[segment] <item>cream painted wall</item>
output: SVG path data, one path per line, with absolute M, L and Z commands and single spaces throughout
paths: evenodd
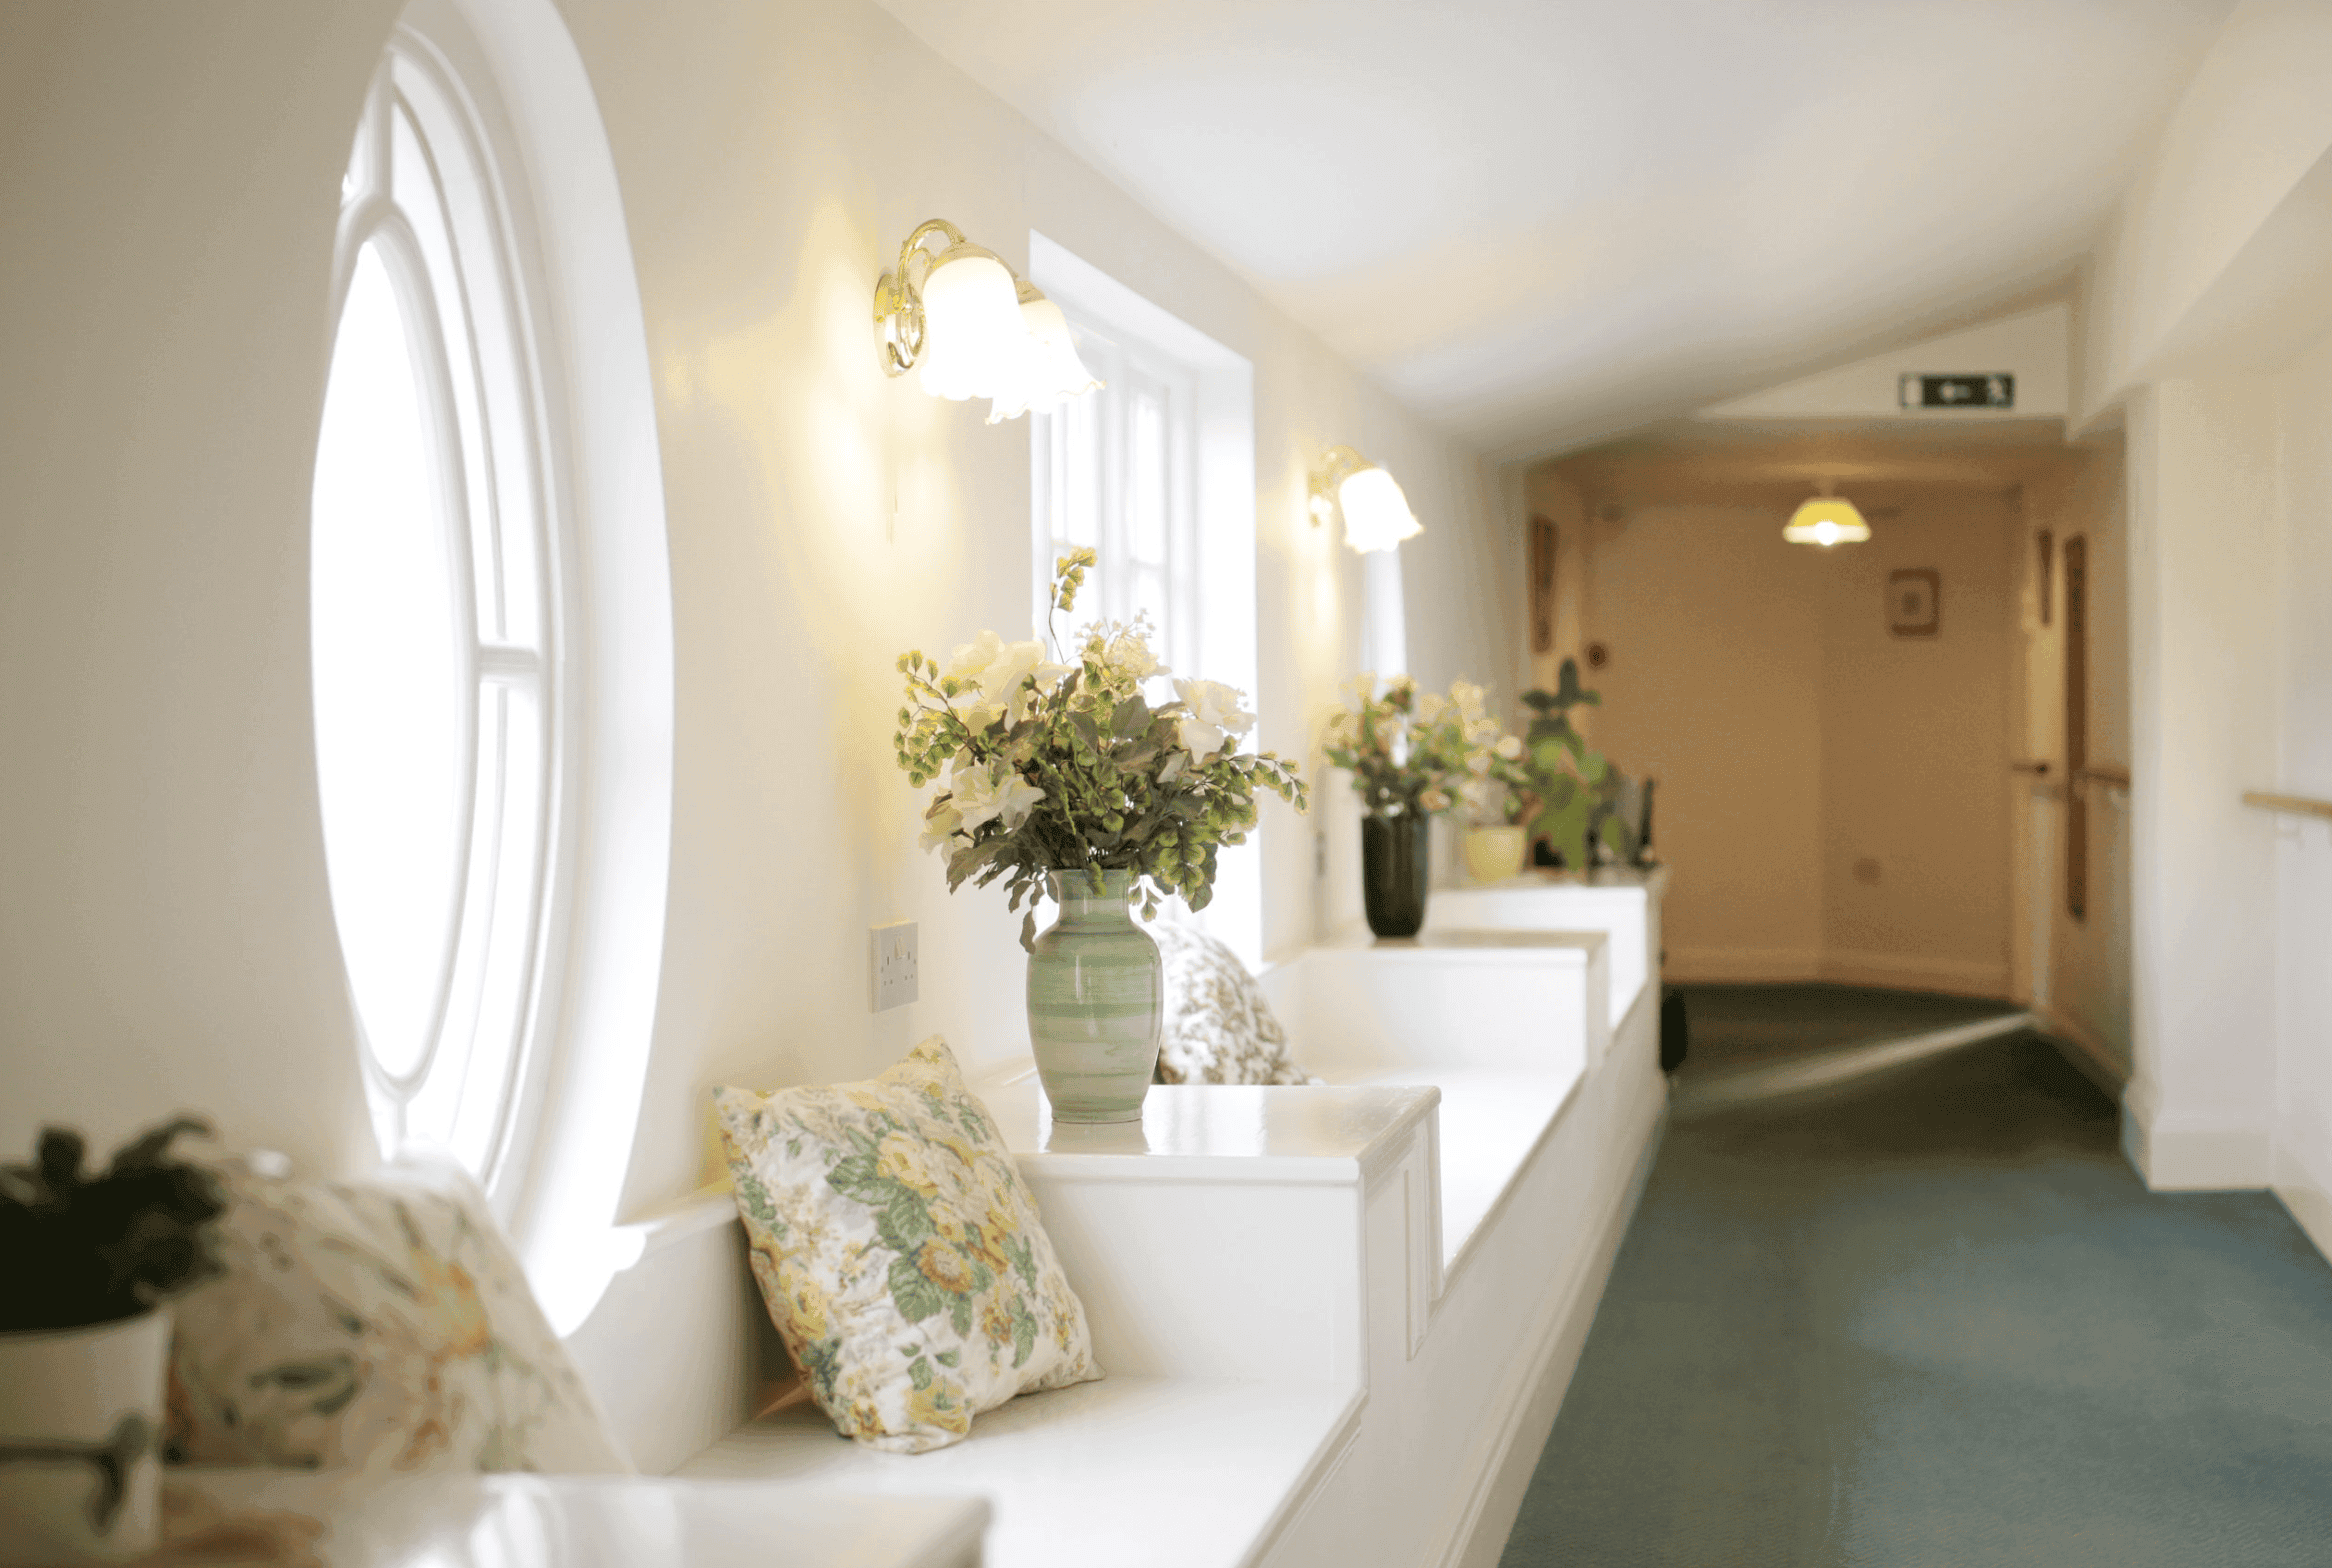
M 1673 979 L 1834 979 L 2000 995 L 2006 991 L 2009 874 L 2005 772 L 2013 605 L 2010 560 L 2013 509 L 2002 498 L 1937 491 L 1879 525 L 1870 545 L 1824 553 L 1782 541 L 1779 515 L 1767 509 L 1641 504 L 1596 530 L 1588 635 L 1609 645 L 1613 662 L 1598 675 L 1597 744 L 1627 771 L 1658 778 L 1655 843 L 1676 870 L 1664 927 Z M 1891 637 L 1883 619 L 1886 575 L 1899 567 L 1933 567 L 1943 575 L 1943 635 L 1933 643 Z
M 1825 971 L 1833 977 L 2006 996 L 2010 872 L 2007 811 L 2008 700 L 2015 626 L 2011 555 L 2019 510 L 2012 497 L 1942 492 L 1875 523 L 1873 540 L 1822 559 L 1821 809 Z M 1886 627 L 1885 596 L 1890 572 L 1926 568 L 1940 573 L 1940 633 L 1933 639 L 1896 638 Z
M 1028 433 L 879 374 L 866 319 L 873 280 L 917 220 L 943 214 L 1019 265 L 1037 228 L 1255 363 L 1263 743 L 1302 756 L 1356 655 L 1361 568 L 1306 520 L 1304 472 L 1326 444 L 1351 442 L 1398 473 L 1428 531 L 1404 550 L 1410 645 L 1420 679 L 1519 674 L 1520 542 L 1478 457 L 1415 419 L 1204 255 L 863 3 L 629 5 L 581 0 L 564 8 L 599 96 L 625 195 L 657 383 L 677 637 L 675 817 L 669 923 L 647 1096 L 626 1161 L 632 1207 L 680 1194 L 707 1175 L 703 1101 L 712 1083 L 837 1079 L 878 1069 L 924 1033 L 945 1032 L 978 1067 L 1024 1050 L 1016 924 L 996 895 L 947 896 L 938 865 L 914 850 L 916 802 L 889 760 L 895 653 L 1027 623 Z M 393 6 L 289 7 L 257 0 L 188 10 L 125 4 L 18 6 L 0 43 L 0 80 L 27 85 L 0 145 L 0 331 L 12 365 L 0 465 L 11 477 L 0 600 L 0 1029 L 7 1055 L 0 1147 L 21 1147 L 39 1118 L 78 1120 L 103 1139 L 182 1104 L 217 1112 L 230 1134 L 326 1167 L 366 1157 L 351 1030 L 318 847 L 306 671 L 306 507 L 328 334 L 324 303 L 339 169 Z M 1355 877 L 1315 888 L 1310 825 L 1275 810 L 1266 823 L 1267 944 L 1281 951 L 1358 912 Z M 865 925 L 904 916 L 922 925 L 922 1001 L 879 1017 L 865 1009 Z M 1342 814 L 1330 864 L 1358 860 Z
M 1623 522 L 1596 524 L 1586 634 L 1610 647 L 1611 663 L 1583 679 L 1604 697 L 1594 719 L 1596 745 L 1628 774 L 1658 779 L 1653 836 L 1659 855 L 1676 869 L 1663 915 L 1671 978 L 1746 978 L 1809 974 L 1818 963 L 1823 939 L 1821 809 L 1824 573 L 1838 562 L 1782 543 L 1776 518 L 1760 509 L 1649 505 L 1627 508 Z
M 40 1119 L 77 1121 L 103 1144 L 181 1105 L 210 1111 L 232 1138 L 270 1143 L 325 1169 L 365 1157 L 369 1146 L 349 1009 L 324 878 L 309 715 L 306 516 L 328 336 L 327 275 L 352 118 L 395 9 L 380 0 L 323 9 L 252 3 L 158 8 L 132 2 L 12 6 L 0 45 L 10 112 L 0 142 L 0 335 L 7 363 L 0 434 L 0 940 L 0 1147 L 19 1159 Z

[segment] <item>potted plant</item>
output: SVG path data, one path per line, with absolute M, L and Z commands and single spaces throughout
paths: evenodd
M 1530 799 L 1528 830 L 1532 841 L 1544 844 L 1567 868 L 1590 870 L 1603 851 L 1631 864 L 1639 853 L 1634 830 L 1620 808 L 1637 787 L 1590 745 L 1568 717 L 1573 707 L 1600 705 L 1600 694 L 1580 687 L 1576 661 L 1566 658 L 1560 667 L 1557 691 L 1532 690 L 1521 699 L 1534 715 L 1525 732 L 1520 767 Z
M 169 1147 L 184 1132 L 209 1133 L 201 1121 L 182 1117 L 150 1130 L 119 1149 L 103 1173 L 83 1171 L 83 1138 L 67 1128 L 44 1127 L 31 1164 L 0 1166 L 0 1424 L 0 1539 L 24 1554 L 6 1557 L 12 1562 L 131 1558 L 156 1545 L 159 1436 L 171 1322 L 167 1299 L 219 1273 L 210 1227 L 225 1206 L 224 1193 L 207 1169 L 172 1158 Z
M 1452 809 L 1464 788 L 1477 780 L 1467 763 L 1493 745 L 1501 727 L 1486 713 L 1483 688 L 1460 679 L 1446 696 L 1420 692 L 1405 674 L 1380 683 L 1375 675 L 1362 675 L 1352 683 L 1353 705 L 1331 714 L 1322 748 L 1332 764 L 1348 771 L 1363 804 L 1362 833 L 1364 906 L 1371 931 L 1381 937 L 1412 937 L 1422 927 L 1430 874 L 1429 818 Z
M 1007 644 L 992 630 L 955 649 L 944 665 L 914 650 L 899 659 L 908 701 L 898 712 L 897 761 L 915 786 L 940 784 L 925 812 L 924 846 L 945 855 L 949 888 L 1005 880 L 1014 910 L 1026 904 L 1021 940 L 1030 953 L 1027 989 L 1032 1048 L 1054 1119 L 1079 1122 L 1138 1121 L 1159 1048 L 1161 965 L 1154 942 L 1129 919 L 1135 902 L 1150 919 L 1164 898 L 1180 895 L 1194 911 L 1210 902 L 1220 846 L 1240 844 L 1257 820 L 1257 792 L 1267 789 L 1303 810 L 1306 792 L 1294 763 L 1238 749 L 1254 720 L 1236 689 L 1199 678 L 1172 680 L 1173 699 L 1153 702 L 1149 684 L 1171 674 L 1150 652 L 1146 620 L 1102 622 L 1087 627 L 1068 662 L 1052 662 L 1036 640 Z M 1047 620 L 1070 613 L 1094 552 L 1080 549 L 1058 560 Z M 1035 934 L 1036 900 L 1049 893 L 1061 911 L 1055 926 Z

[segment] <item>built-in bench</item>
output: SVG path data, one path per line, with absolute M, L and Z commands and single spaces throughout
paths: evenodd
M 1105 1381 L 1022 1398 L 977 1418 L 970 1441 L 927 1456 L 889 1455 L 843 1442 L 815 1409 L 800 1405 L 751 1420 L 742 1392 L 712 1403 L 732 1416 L 680 1463 L 685 1427 L 638 1392 L 636 1365 L 612 1405 L 645 1464 L 693 1477 L 758 1478 L 880 1494 L 981 1494 L 994 1506 L 987 1561 L 997 1565 L 1455 1563 L 1493 1560 L 1569 1374 L 1646 1165 L 1665 1099 L 1657 1067 L 1656 988 L 1614 984 L 1615 951 L 1656 954 L 1658 886 L 1641 885 L 1631 928 L 1621 901 L 1581 931 L 1464 931 L 1438 921 L 1415 942 L 1379 943 L 1359 933 L 1312 949 L 1264 977 L 1300 1063 L 1331 1082 L 1312 1088 L 1157 1087 L 1138 1126 L 1053 1126 L 1029 1071 L 978 1086 L 1037 1197 L 1066 1270 L 1086 1304 Z M 651 1218 L 641 1236 L 709 1331 L 720 1299 L 759 1318 L 729 1232 L 701 1204 Z M 758 1328 L 714 1336 L 684 1374 L 750 1388 Z M 622 1280 L 601 1316 L 647 1312 Z

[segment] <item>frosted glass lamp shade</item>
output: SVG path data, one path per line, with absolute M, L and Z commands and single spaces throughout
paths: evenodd
M 1343 517 L 1345 542 L 1356 551 L 1366 553 L 1394 548 L 1404 540 L 1422 533 L 1422 526 L 1414 516 L 1398 483 L 1384 469 L 1372 466 L 1359 469 L 1340 482 L 1337 499 Z
M 1020 308 L 1015 280 L 1003 263 L 975 246 L 956 246 L 940 257 L 923 283 L 924 343 L 918 366 L 922 388 L 931 395 L 958 400 L 999 394 L 1017 388 L 1027 354 L 1028 331 Z
M 1867 541 L 1871 536 L 1869 525 L 1851 502 L 1835 497 L 1816 497 L 1808 500 L 1796 510 L 1784 530 L 1785 540 L 1795 543 L 1807 543 L 1827 548 L 1838 544 Z
M 1020 312 L 1025 331 L 1019 368 L 1014 377 L 996 390 L 988 423 L 998 423 L 1031 411 L 1050 412 L 1070 400 L 1102 387 L 1078 355 L 1064 312 L 1050 300 L 1040 295 L 1020 301 Z

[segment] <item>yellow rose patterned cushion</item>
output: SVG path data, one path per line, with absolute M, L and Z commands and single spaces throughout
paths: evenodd
M 335 1183 L 274 1178 L 232 1168 L 221 1173 L 232 1200 L 218 1227 L 226 1274 L 178 1300 L 169 1391 L 168 1457 L 184 1464 L 405 1472 L 446 1470 L 629 1473 L 632 1468 L 607 1432 L 597 1404 L 543 1314 L 477 1186 L 452 1162 L 424 1156 L 399 1161 L 363 1180 Z
M 946 1044 L 935 1036 L 871 1082 L 758 1093 L 732 1088 L 715 1090 L 716 1106 L 756 1278 L 778 1329 L 818 1403 L 842 1434 L 882 1450 L 921 1453 L 963 1440 L 974 1416 L 1019 1394 L 1098 1379 L 1083 1309 L 1060 1268 L 1035 1206 L 984 1106 L 967 1090 Z

